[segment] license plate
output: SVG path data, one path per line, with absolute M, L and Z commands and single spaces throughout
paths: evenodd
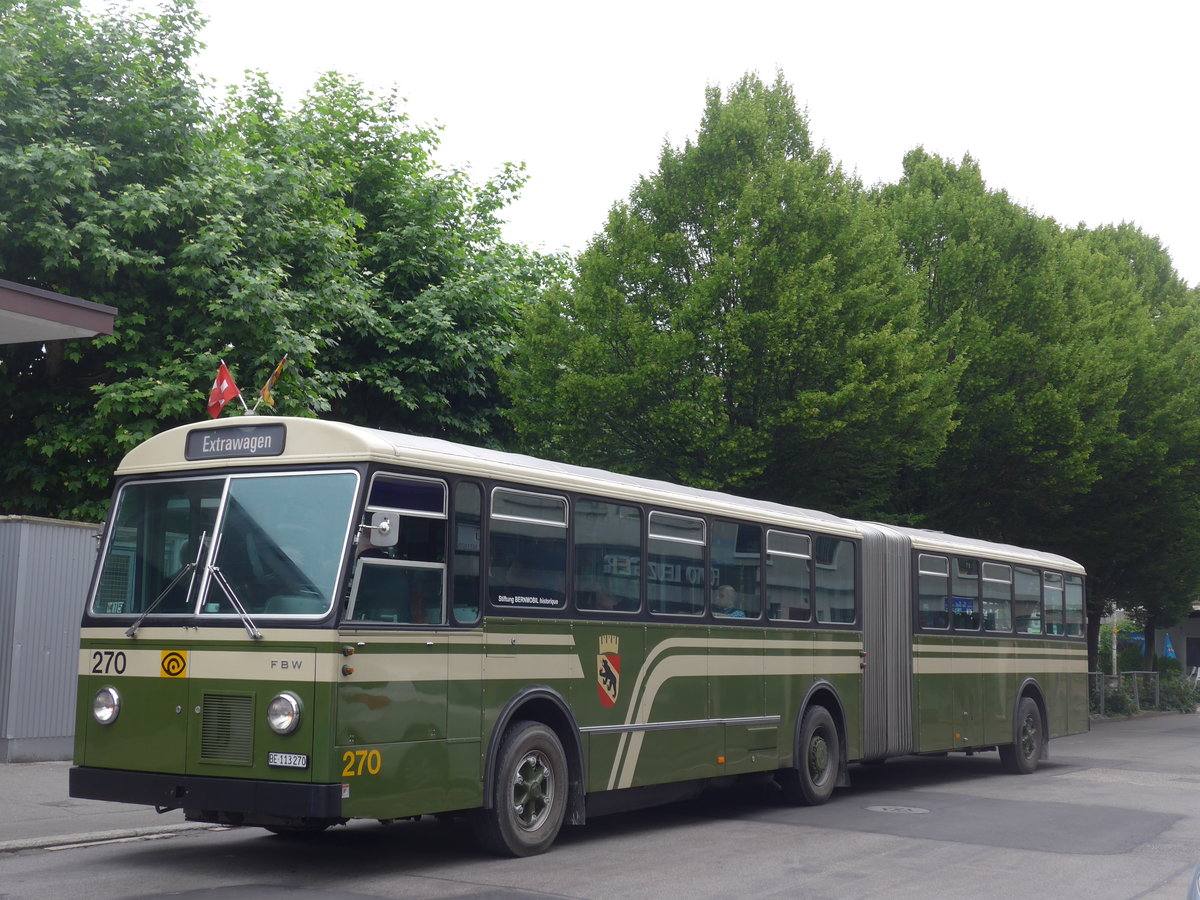
M 268 765 L 271 767 L 294 768 L 302 769 L 307 767 L 307 754 L 296 754 L 273 752 L 268 752 Z

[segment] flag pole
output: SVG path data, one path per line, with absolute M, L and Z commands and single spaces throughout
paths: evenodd
M 237 397 L 241 403 L 246 413 L 250 412 L 249 408 L 244 399 L 240 390 L 238 390 Z M 223 358 L 220 364 L 227 367 Z
M 283 357 L 274 369 L 264 386 L 260 390 L 254 408 L 250 411 L 252 415 L 257 410 L 261 403 L 266 402 L 269 406 L 274 407 L 274 399 L 271 395 L 271 391 L 280 376 L 288 361 L 288 355 L 286 352 Z
M 208 397 L 207 410 L 210 417 L 215 419 L 220 416 L 224 409 L 235 396 L 241 398 L 241 393 L 224 360 L 222 359 Z M 242 406 L 246 407 L 244 399 L 242 399 Z

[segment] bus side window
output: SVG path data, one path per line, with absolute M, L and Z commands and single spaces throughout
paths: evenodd
M 447 532 L 446 483 L 436 480 L 377 473 L 371 483 L 364 523 L 369 524 L 374 512 L 388 513 L 395 541 L 387 546 L 375 546 L 372 541 L 359 541 L 360 557 L 357 561 L 347 617 L 349 621 L 395 624 L 442 624 L 445 620 L 446 536 Z
M 640 607 L 641 540 L 642 528 L 641 511 L 635 507 L 600 501 L 578 500 L 574 507 L 574 552 L 575 565 L 574 596 L 576 608 L 587 611 L 636 612 Z
M 1041 589 L 1041 575 L 1039 570 L 1023 566 L 1016 566 L 1014 582 L 1014 615 L 1017 633 L 1026 634 L 1042 634 Z
M 1044 611 L 1045 633 L 1052 635 L 1061 635 L 1065 633 L 1064 627 L 1063 598 L 1063 575 L 1055 572 L 1044 572 L 1043 599 Z
M 1083 580 L 1079 575 L 1066 575 L 1065 604 L 1065 633 L 1069 636 L 1080 637 L 1084 635 L 1085 621 L 1085 614 Z
M 952 583 L 952 594 L 954 629 L 960 631 L 978 631 L 980 624 L 980 593 L 979 560 L 955 556 Z
M 456 487 L 454 496 L 453 545 L 452 569 L 453 573 L 453 617 L 455 622 L 462 624 L 474 624 L 479 617 L 481 586 L 481 491 L 479 485 L 469 482 L 461 482 Z
M 551 610 L 564 608 L 566 593 L 567 526 L 567 501 L 562 497 L 496 487 L 492 494 L 489 527 L 489 596 L 492 604 L 499 609 Z
M 949 560 L 945 557 L 926 554 L 920 554 L 918 560 L 918 624 L 922 629 L 947 630 L 949 626 Z
M 705 523 L 703 519 L 655 511 L 650 513 L 647 568 L 647 600 L 651 614 L 661 614 L 698 616 L 703 614 L 705 601 Z
M 758 620 L 761 616 L 760 567 L 762 555 L 762 530 L 758 526 L 715 519 L 711 528 L 711 575 L 713 579 L 712 612 L 715 617 Z
M 767 534 L 766 587 L 768 612 L 772 620 L 799 622 L 811 621 L 811 538 L 807 535 L 770 530 Z
M 1012 632 L 1012 567 L 1008 565 L 984 562 L 982 568 L 983 610 L 984 617 L 983 626 L 985 630 L 997 632 Z
M 827 536 L 817 536 L 815 542 L 815 601 L 817 621 L 823 623 L 851 623 L 855 621 L 857 589 L 856 580 L 855 547 L 851 541 Z
M 354 591 L 351 601 L 350 621 L 395 624 L 437 624 L 440 620 L 444 582 L 444 571 L 441 566 L 418 567 L 399 561 L 363 557 L 358 562 Z

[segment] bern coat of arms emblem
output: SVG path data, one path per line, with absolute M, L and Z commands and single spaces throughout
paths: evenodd
M 597 680 L 599 700 L 604 707 L 612 707 L 616 702 L 619 692 L 620 670 L 619 637 L 612 635 L 604 635 L 599 638 L 597 661 Z

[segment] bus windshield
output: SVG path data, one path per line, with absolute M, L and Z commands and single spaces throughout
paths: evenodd
M 329 612 L 349 534 L 358 477 L 353 471 L 280 475 L 270 474 L 133 483 L 124 486 L 117 499 L 104 561 L 90 609 L 93 615 L 237 616 L 234 597 L 250 615 L 319 616 Z

